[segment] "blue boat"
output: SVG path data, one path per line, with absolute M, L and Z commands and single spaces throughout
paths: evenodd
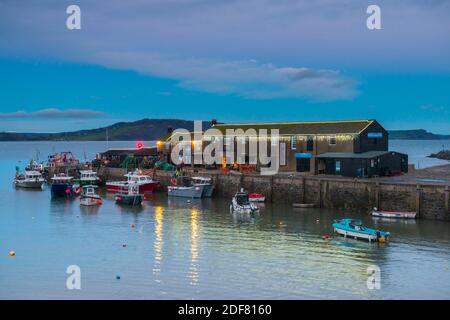
M 332 225 L 335 232 L 343 236 L 357 239 L 366 240 L 370 242 L 375 241 L 381 242 L 385 242 L 390 238 L 390 233 L 378 230 L 368 228 L 363 226 L 361 221 L 353 219 L 346 218 L 336 222 Z
M 51 191 L 52 197 L 71 197 L 75 195 L 76 195 L 76 191 L 73 185 L 73 177 L 71 177 L 64 175 L 60 175 L 56 176 L 55 174 L 55 176 L 51 178 Z

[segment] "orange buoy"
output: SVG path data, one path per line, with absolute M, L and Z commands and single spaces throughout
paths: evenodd
M 14 251 L 10 251 L 9 254 L 11 257 L 15 256 L 15 252 Z

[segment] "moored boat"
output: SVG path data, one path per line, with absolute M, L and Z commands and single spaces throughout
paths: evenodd
M 37 189 L 42 188 L 43 184 L 44 184 L 45 180 L 40 172 L 36 171 L 26 171 L 22 174 L 17 173 L 15 178 L 14 180 L 14 184 L 16 187 Z
M 139 193 L 139 189 L 138 186 L 134 185 L 130 185 L 123 189 L 122 188 L 121 192 L 115 195 L 115 201 L 117 204 L 126 205 L 136 206 L 137 205 L 141 205 L 143 200 L 143 195 Z
M 64 174 L 59 174 L 51 178 L 51 191 L 52 197 L 71 197 L 81 193 L 81 190 L 74 187 L 73 182 L 73 177 L 68 176 Z
M 96 190 L 97 186 L 92 185 L 88 185 L 83 187 L 83 192 L 80 198 L 80 205 L 85 206 L 97 206 L 102 204 L 103 203 L 102 199 L 96 192 Z
M 75 180 L 80 186 L 94 186 L 99 184 L 100 180 L 100 178 L 98 177 L 96 172 L 92 170 L 80 170 L 80 178 Z
M 232 201 L 230 205 L 230 213 L 247 214 L 255 213 L 259 212 L 259 208 L 249 200 L 249 194 L 241 189 L 241 191 L 236 193 L 232 199 Z
M 335 232 L 342 236 L 357 239 L 366 240 L 370 242 L 374 241 L 383 242 L 388 241 L 391 233 L 365 227 L 360 220 L 358 220 L 347 218 L 345 218 L 332 224 L 334 231 Z
M 124 176 L 128 179 L 125 181 L 114 181 L 106 183 L 106 188 L 108 192 L 120 192 L 124 189 L 127 189 L 129 185 L 133 185 L 138 187 L 138 192 L 141 194 L 145 194 L 152 193 L 156 190 L 159 185 L 158 181 L 155 181 L 149 176 L 139 173 L 139 170 L 134 172 L 130 172 Z
M 415 219 L 417 214 L 416 212 L 411 212 L 393 211 L 389 211 L 379 210 L 375 207 L 371 213 L 372 216 L 377 217 L 389 218 L 398 219 Z
M 254 202 L 264 202 L 265 200 L 265 196 L 261 194 L 257 193 L 250 193 L 249 196 L 249 201 Z
M 197 177 L 192 177 L 192 185 L 195 186 L 203 186 L 203 187 L 202 197 L 208 198 L 213 196 L 212 195 L 214 190 L 214 186 L 212 183 L 212 179 L 208 177 L 207 177 L 195 176 Z

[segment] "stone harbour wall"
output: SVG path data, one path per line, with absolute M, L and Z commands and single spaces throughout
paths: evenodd
M 384 210 L 401 211 L 418 211 L 418 218 L 441 220 L 450 220 L 450 193 L 449 186 L 437 185 L 419 185 L 382 182 L 367 179 L 363 180 L 310 176 L 285 175 L 265 176 L 257 174 L 233 174 L 211 173 L 207 171 L 200 173 L 192 173 L 192 175 L 199 175 L 211 177 L 215 186 L 215 196 L 231 198 L 241 187 L 250 192 L 264 193 L 268 202 L 279 203 L 311 203 L 320 208 L 330 208 L 340 210 L 346 209 L 367 212 L 374 207 Z M 105 180 L 116 180 L 122 177 L 124 173 L 123 169 L 101 168 L 99 174 Z M 156 171 L 154 178 L 159 181 L 164 188 L 170 185 L 171 173 L 160 171 Z

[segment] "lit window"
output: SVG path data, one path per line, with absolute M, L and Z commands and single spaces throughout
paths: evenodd
M 334 135 L 330 136 L 329 137 L 329 145 L 336 145 L 336 136 Z
M 296 136 L 292 136 L 291 139 L 291 150 L 296 150 L 297 144 L 297 140 Z

